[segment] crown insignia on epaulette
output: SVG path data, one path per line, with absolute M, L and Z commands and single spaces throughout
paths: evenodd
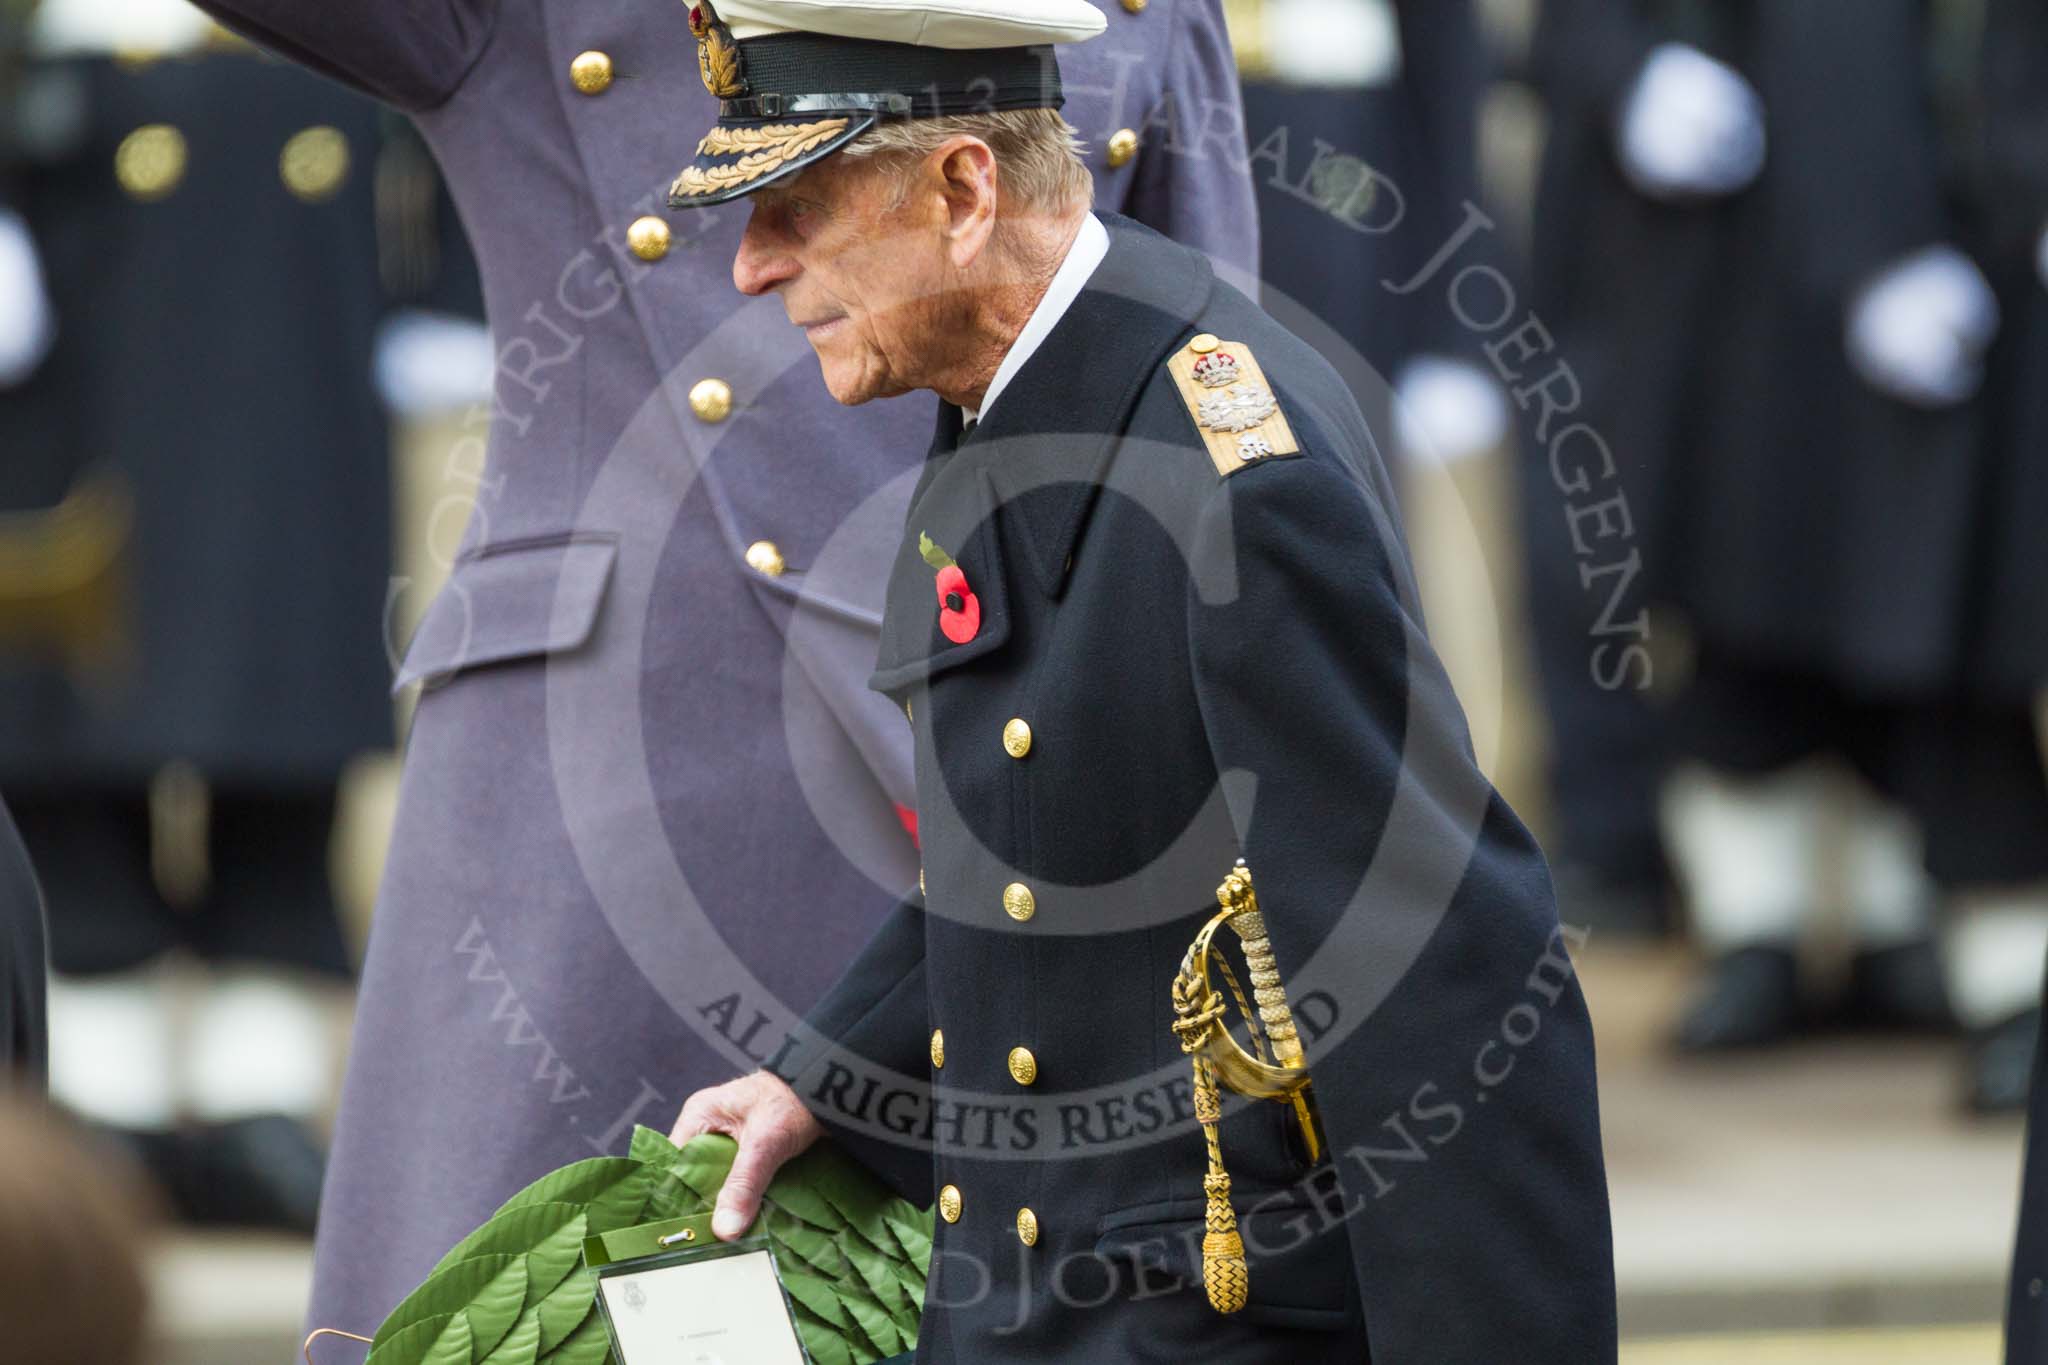
M 1241 369 L 1235 357 L 1229 352 L 1219 350 L 1202 356 L 1196 360 L 1193 367 L 1194 376 L 1207 388 L 1227 387 L 1238 379 Z

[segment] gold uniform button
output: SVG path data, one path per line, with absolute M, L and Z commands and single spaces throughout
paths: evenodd
M 935 1029 L 931 1035 L 930 1046 L 930 1057 L 932 1065 L 936 1069 L 943 1068 L 945 1057 L 944 1038 L 942 1030 Z
M 571 78 L 576 89 L 583 94 L 593 96 L 601 94 L 608 90 L 613 82 L 615 72 L 613 60 L 605 53 L 593 50 L 584 52 L 575 58 L 571 66 Z
M 733 392 L 728 382 L 715 378 L 707 378 L 694 385 L 689 395 L 689 402 L 693 412 L 701 420 L 710 424 L 721 423 L 731 414 L 733 407 Z
M 1033 740 L 1032 729 L 1028 723 L 1019 718 L 1010 720 L 1004 728 L 1002 739 L 1004 748 L 1010 757 L 1020 760 L 1026 757 L 1031 751 Z
M 187 141 L 179 130 L 167 124 L 152 124 L 136 129 L 119 144 L 115 156 L 115 173 L 120 186 L 133 198 L 147 202 L 162 199 L 174 191 L 185 176 L 189 158 Z
M 1027 922 L 1035 915 L 1036 909 L 1035 897 L 1028 887 L 1020 883 L 1012 883 L 1003 891 L 1003 903 L 1006 913 L 1017 922 Z
M 1039 1229 L 1037 1217 L 1032 1209 L 1026 1207 L 1019 1210 L 1017 1216 L 1017 1232 L 1021 1242 L 1027 1247 L 1035 1246 L 1039 1238 Z
M 1025 1047 L 1013 1048 L 1008 1057 L 1008 1067 L 1010 1075 L 1020 1086 L 1031 1086 L 1037 1078 L 1038 1070 L 1036 1061 L 1032 1052 Z
M 1148 0 L 1122 0 L 1123 7 L 1130 13 L 1135 14 L 1141 13 L 1147 6 Z
M 1107 159 L 1110 169 L 1122 168 L 1133 159 L 1139 149 L 1139 136 L 1135 130 L 1127 128 L 1117 131 L 1107 142 Z
M 1187 348 L 1190 352 L 1197 355 L 1207 355 L 1217 350 L 1221 344 L 1220 340 L 1212 334 L 1202 333 L 1192 338 Z
M 764 540 L 753 543 L 746 552 L 746 561 L 751 568 L 765 576 L 776 578 L 783 576 L 787 569 L 786 560 L 774 542 Z
M 294 135 L 285 145 L 280 155 L 279 174 L 288 191 L 303 202 L 318 203 L 334 197 L 345 184 L 352 163 L 346 135 L 332 126 L 315 126 Z
M 658 262 L 669 253 L 673 241 L 671 227 L 664 219 L 654 216 L 646 216 L 635 221 L 628 229 L 627 238 L 630 249 L 643 261 Z
M 959 1222 L 962 1212 L 962 1193 L 956 1185 L 948 1184 L 939 1191 L 938 1207 L 941 1217 L 950 1224 Z

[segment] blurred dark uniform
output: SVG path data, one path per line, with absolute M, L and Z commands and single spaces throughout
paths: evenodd
M 1618 107 L 1651 44 L 1652 5 L 1604 0 L 1543 0 L 1528 71 L 1548 111 L 1548 132 L 1535 206 L 1530 270 L 1533 311 L 1546 321 L 1583 385 L 1585 419 L 1603 435 L 1617 463 L 1614 485 L 1627 490 L 1640 527 L 1653 524 L 1654 503 L 1665 486 L 1679 403 L 1696 343 L 1695 330 L 1673 323 L 1698 309 L 1713 236 L 1711 223 L 1648 201 L 1624 181 L 1611 147 Z M 1550 847 L 1563 887 L 1568 877 L 1594 888 L 1649 926 L 1666 879 L 1656 795 L 1664 761 L 1661 716 L 1648 704 L 1640 671 L 1597 668 L 1592 659 L 1602 599 L 1586 590 L 1543 448 L 1530 444 L 1521 485 L 1523 545 L 1534 662 L 1552 738 L 1548 766 L 1553 823 Z M 1642 608 L 1639 593 L 1619 614 L 1624 620 Z
M 45 993 L 47 956 L 42 898 L 24 848 L 4 803 L 0 803 L 0 1075 L 19 1069 L 40 1074 L 46 1057 Z M 0 12 L 0 108 L 12 103 L 17 85 L 25 13 Z M 13 209 L 15 195 L 7 174 L 5 121 L 0 119 L 0 209 Z
M 1535 453 L 1527 481 L 1533 604 L 1548 704 L 1559 734 L 1566 822 L 1589 837 L 1612 828 L 1623 873 L 1654 832 L 1654 779 L 1666 757 L 1693 757 L 1719 772 L 1762 776 L 1822 751 L 1840 754 L 1924 826 L 1928 871 L 1943 889 L 2024 882 L 2048 875 L 2048 796 L 2021 692 L 1993 680 L 2014 670 L 1984 609 L 1991 580 L 2023 577 L 1988 562 L 1987 514 L 2000 504 L 1998 460 L 1984 440 L 1984 402 L 1925 411 L 1884 396 L 1852 371 L 1844 350 L 1845 307 L 1858 286 L 1920 246 L 1951 241 L 1976 255 L 1964 202 L 1971 123 L 1957 114 L 1976 55 L 1949 7 L 1912 0 L 1830 0 L 1801 6 L 1545 0 L 1534 65 L 1553 115 L 1534 240 L 1537 305 L 1584 384 L 1581 413 L 1612 448 L 1644 553 L 1640 601 L 1662 607 L 1694 645 L 1691 669 L 1659 652 L 1657 690 L 1680 693 L 1666 715 L 1644 704 L 1634 678 L 1612 689 L 1587 674 L 1586 660 L 1605 595 L 1586 591 L 1550 474 Z M 1771 145 L 1758 181 L 1725 199 L 1672 204 L 1651 199 L 1627 183 L 1613 153 L 1617 113 L 1653 44 L 1683 41 L 1738 70 L 1761 94 Z
M 1266 0 L 1239 0 L 1227 8 L 1240 71 L 1261 223 L 1261 302 L 1304 336 L 1303 312 L 1321 321 L 1385 382 L 1354 388 L 1376 430 L 1392 431 L 1389 387 L 1405 361 L 1424 354 L 1473 358 L 1474 340 L 1434 291 L 1403 298 L 1381 287 L 1382 281 L 1405 281 L 1451 236 L 1477 189 L 1475 122 L 1490 63 L 1468 0 L 1324 0 L 1372 33 L 1384 25 L 1387 48 L 1381 69 L 1321 73 L 1321 63 L 1303 63 L 1303 53 L 1278 45 L 1295 37 L 1290 30 L 1269 25 Z M 1317 346 L 1341 366 L 1327 340 Z
M 97 598 L 99 649 L 10 649 L 0 668 L 0 773 L 50 893 L 55 967 L 88 975 L 136 967 L 179 945 L 210 959 L 246 959 L 345 974 L 349 968 L 326 872 L 338 777 L 351 756 L 391 745 L 381 618 L 390 566 L 388 431 L 370 378 L 374 329 L 386 306 L 373 201 L 382 115 L 370 103 L 249 50 L 221 50 L 152 62 L 76 57 L 35 63 L 16 106 L 19 198 L 43 257 L 61 333 L 53 353 L 27 385 L 0 398 L 9 457 L 0 473 L 0 508 L 81 516 L 93 536 L 126 542 L 118 588 Z M 187 765 L 195 780 L 150 797 L 153 780 L 171 764 Z M 94 516 L 88 489 L 104 493 L 118 512 Z
M 2038 695 L 2048 671 L 2048 572 L 2040 527 L 2048 523 L 2048 319 L 2048 128 L 2048 12 L 2029 0 L 1991 0 L 1983 72 L 1987 159 L 1982 178 L 1993 250 L 1986 266 L 1999 295 L 2003 325 L 1986 384 L 1997 495 L 1987 501 L 1988 600 L 1999 605 L 1984 621 L 1984 685 L 2018 700 Z M 2044 1051 L 2037 1046 L 2029 1115 L 2025 1178 L 2008 1308 L 2006 1360 L 2011 1365 L 2043 1365 L 2048 1355 L 2048 1157 L 2048 1082 L 2042 1077 Z

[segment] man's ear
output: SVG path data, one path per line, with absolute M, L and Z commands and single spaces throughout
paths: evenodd
M 966 268 L 978 257 L 994 231 L 999 193 L 999 173 L 991 148 L 979 138 L 965 135 L 951 139 L 932 153 L 929 163 L 946 213 L 942 229 L 948 241 L 951 261 L 956 268 Z

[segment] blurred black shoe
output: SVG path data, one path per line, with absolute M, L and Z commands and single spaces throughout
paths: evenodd
M 1680 1051 L 1695 1054 L 1767 1047 L 1794 1037 L 1803 1027 L 1798 965 L 1795 953 L 1783 945 L 1752 945 L 1726 953 L 1709 964 L 1707 982 L 1695 997 L 1676 1033 L 1675 1044 Z
M 1940 956 L 1933 939 L 1920 939 L 1887 948 L 1861 951 L 1852 958 L 1838 1016 L 1841 1026 L 1857 1031 L 1943 1033 L 1952 1032 L 1956 1025 L 1948 1000 Z
M 282 1115 L 268 1115 L 173 1131 L 110 1129 L 100 1130 L 131 1154 L 150 1176 L 179 1222 L 190 1225 L 260 1228 L 312 1235 L 326 1166 L 324 1150 L 303 1123 Z
M 180 1197 L 180 1207 L 191 1223 L 265 1228 L 311 1235 L 315 1226 L 326 1162 L 324 1148 L 302 1122 L 284 1115 L 263 1115 L 190 1130 L 184 1136 L 193 1186 Z
M 1986 1116 L 2008 1115 L 2023 1112 L 2027 1106 L 2041 1021 L 2039 1008 L 2022 1012 L 1975 1034 L 1967 1056 L 1964 1080 L 1964 1107 L 1971 1113 Z
M 144 1172 L 166 1210 L 181 1217 L 178 1188 L 184 1181 L 183 1144 L 179 1134 L 173 1131 L 153 1129 L 134 1129 L 92 1122 L 90 1129 L 97 1137 L 117 1149 Z

